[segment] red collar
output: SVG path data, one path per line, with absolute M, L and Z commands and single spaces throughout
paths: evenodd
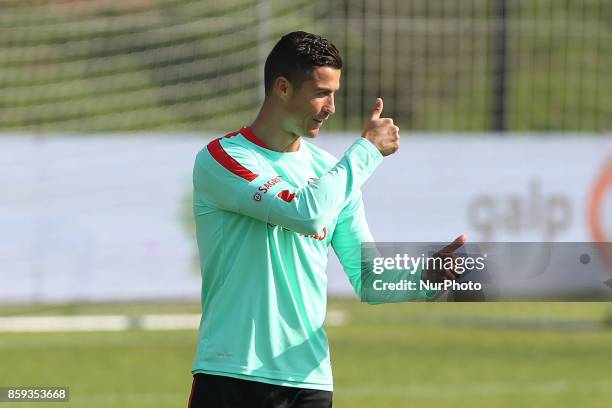
M 267 145 L 260 139 L 247 127 L 243 127 L 240 131 L 241 134 L 248 140 L 257 145 L 266 149 L 271 150 L 269 146 Z

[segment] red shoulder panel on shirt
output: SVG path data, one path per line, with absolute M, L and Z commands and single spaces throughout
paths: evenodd
M 244 128 L 239 131 L 231 133 L 221 138 L 216 139 L 208 144 L 207 148 L 212 157 L 222 166 L 234 174 L 250 182 L 257 178 L 258 175 L 245 167 L 227 153 L 221 144 L 221 139 L 226 138 L 233 137 L 243 132 Z

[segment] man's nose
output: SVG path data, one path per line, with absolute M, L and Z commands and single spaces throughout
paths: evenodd
M 324 106 L 324 110 L 327 114 L 331 115 L 335 113 L 335 107 L 334 96 L 330 94 L 326 100 L 326 104 Z

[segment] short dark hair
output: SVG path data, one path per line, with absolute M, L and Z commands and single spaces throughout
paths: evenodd
M 312 72 L 315 67 L 326 66 L 338 69 L 342 69 L 342 60 L 338 49 L 328 40 L 320 36 L 302 31 L 296 31 L 284 35 L 276 44 L 266 59 L 264 74 L 265 96 L 270 95 L 275 79 L 280 76 L 287 78 L 294 86 L 299 87 L 306 80 L 312 78 Z

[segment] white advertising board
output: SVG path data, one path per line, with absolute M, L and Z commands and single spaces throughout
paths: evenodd
M 0 303 L 199 298 L 200 287 L 189 206 L 193 158 L 212 137 L 195 135 L 140 135 L 53 136 L 5 135 L 0 138 L 0 293 Z M 612 241 L 612 135 L 449 135 L 403 134 L 400 152 L 385 159 L 363 188 L 369 225 L 377 241 L 448 241 L 465 232 L 472 241 Z M 357 135 L 322 134 L 315 143 L 339 157 Z M 333 255 L 329 267 L 331 295 L 347 295 L 353 292 Z

